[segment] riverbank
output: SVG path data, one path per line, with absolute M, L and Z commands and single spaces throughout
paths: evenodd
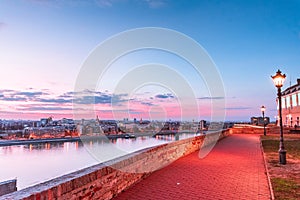
M 31 144 L 46 143 L 66 142 L 74 142 L 82 140 L 79 138 L 81 137 L 75 137 L 71 138 L 72 137 L 68 138 L 54 138 L 36 139 L 29 139 L 11 140 L 0 140 L 0 147 L 3 146 L 21 145 Z
M 141 133 L 129 133 L 125 134 L 109 135 L 95 135 L 87 136 L 73 137 L 53 138 L 49 138 L 29 139 L 25 139 L 5 140 L 0 140 L 0 147 L 3 146 L 21 145 L 32 144 L 47 143 L 68 142 L 75 142 L 79 141 L 79 142 L 83 141 L 98 140 L 112 140 L 120 138 L 129 139 L 133 139 L 137 137 L 160 136 L 171 135 L 175 135 L 174 133 L 172 134 L 159 134 L 152 132 L 146 132 Z M 182 131 L 175 134 L 184 134 L 182 133 L 189 134 L 195 134 L 195 132 L 189 131 Z
M 32 139 L 28 139 L 10 140 L 0 140 L 0 147 L 3 146 L 22 145 L 30 144 L 49 143 L 68 142 L 79 142 L 83 140 L 87 141 L 92 140 L 98 140 L 96 139 L 103 140 L 107 139 L 128 138 L 134 138 L 137 136 L 133 135 L 123 134 L 125 135 L 118 135 L 100 136 L 91 136 L 73 137 L 55 138 L 50 138 Z

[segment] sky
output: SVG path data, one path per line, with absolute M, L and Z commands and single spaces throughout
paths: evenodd
M 300 4 L 300 0 L 240 1 L 201 0 L 197 1 L 145 0 L 27 0 L 1 0 L 0 5 L 0 64 L 1 68 L 0 89 L 0 119 L 38 119 L 51 116 L 58 120 L 63 117 L 72 118 L 77 110 L 86 110 L 82 105 L 88 104 L 89 117 L 98 115 L 102 119 L 110 119 L 135 118 L 169 120 L 190 120 L 211 119 L 215 115 L 222 115 L 219 119 L 231 121 L 249 121 L 251 116 L 261 116 L 260 106 L 266 106 L 266 115 L 274 122 L 276 113 L 276 90 L 270 77 L 279 69 L 288 76 L 283 89 L 296 83 L 297 78 L 300 78 Z M 121 56 L 107 67 L 105 73 L 98 77 L 94 88 L 78 90 L 77 85 L 86 62 L 99 46 L 109 39 L 129 30 L 146 28 L 144 27 L 154 27 L 173 30 L 190 38 L 201 46 L 213 62 L 217 71 L 216 84 L 207 83 L 205 75 L 196 73 L 193 65 L 179 56 L 159 49 L 142 49 Z M 214 96 L 212 91 L 215 86 L 224 91 L 224 95 Z M 122 41 L 111 49 L 124 45 L 127 41 Z M 135 83 L 131 90 L 125 90 L 131 83 Z M 161 82 L 156 81 L 156 77 L 161 77 Z M 175 41 L 174 45 L 183 45 Z M 140 80 L 148 80 L 147 84 Z M 74 96 L 81 98 L 74 100 Z M 74 107 L 74 103 L 81 107 Z M 221 80 L 222 87 L 218 86 Z M 149 41 L 154 40 L 149 36 Z

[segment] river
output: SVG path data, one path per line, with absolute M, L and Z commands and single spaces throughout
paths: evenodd
M 154 138 L 150 136 L 146 136 L 129 139 L 120 138 L 112 140 L 82 141 L 84 142 L 67 142 L 36 144 L 32 144 L 9 146 L 0 147 L 0 162 L 1 166 L 0 170 L 0 182 L 11 179 L 17 178 L 17 186 L 18 190 L 61 176 L 65 174 L 79 170 L 129 153 L 142 149 L 174 141 L 176 139 L 181 139 L 195 136 L 195 134 L 180 134 L 179 138 L 175 138 L 174 135 L 162 136 Z

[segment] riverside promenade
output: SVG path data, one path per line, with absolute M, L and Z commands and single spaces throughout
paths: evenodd
M 130 200 L 149 199 L 178 199 L 182 200 L 201 199 L 229 199 L 241 199 L 250 200 L 254 199 L 258 200 L 271 199 L 271 195 L 262 152 L 259 139 L 259 135 L 245 134 L 234 134 L 219 141 L 213 149 L 205 158 L 201 159 L 198 157 L 199 151 L 193 153 L 179 159 L 166 167 L 155 172 L 146 178 L 120 194 L 113 199 L 117 200 L 130 199 Z

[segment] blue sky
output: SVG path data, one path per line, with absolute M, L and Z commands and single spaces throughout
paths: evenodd
M 249 120 L 251 116 L 260 116 L 260 106 L 264 104 L 267 108 L 266 113 L 273 121 L 276 114 L 276 90 L 270 78 L 280 68 L 287 76 L 285 87 L 289 85 L 291 80 L 293 85 L 300 76 L 299 70 L 300 58 L 300 1 L 296 0 L 286 1 L 226 1 L 212 0 L 208 1 L 134 0 L 97 0 L 93 1 L 69 0 L 64 1 L 32 0 L 21 0 L 17 1 L 2 0 L 0 4 L 0 64 L 2 77 L 0 81 L 0 118 L 38 118 L 44 115 L 52 115 L 56 117 L 71 116 L 71 95 L 79 72 L 84 61 L 96 46 L 108 38 L 123 31 L 135 28 L 150 27 L 160 27 L 176 30 L 194 39 L 207 51 L 216 65 L 222 78 L 226 94 L 225 98 L 226 102 L 227 120 Z M 131 63 L 149 62 L 153 59 L 174 65 L 178 64 L 178 71 L 184 63 L 176 62 L 169 56 L 157 52 L 131 57 Z M 98 102 L 99 109 L 107 109 L 107 98 L 113 96 L 109 83 L 102 86 L 97 98 L 106 100 Z M 154 91 L 146 98 L 152 98 L 161 95 L 167 95 L 170 91 L 163 89 Z M 197 98 L 206 98 L 207 92 L 197 92 Z M 197 85 L 197 79 L 190 84 Z M 194 79 L 191 72 L 190 77 Z

